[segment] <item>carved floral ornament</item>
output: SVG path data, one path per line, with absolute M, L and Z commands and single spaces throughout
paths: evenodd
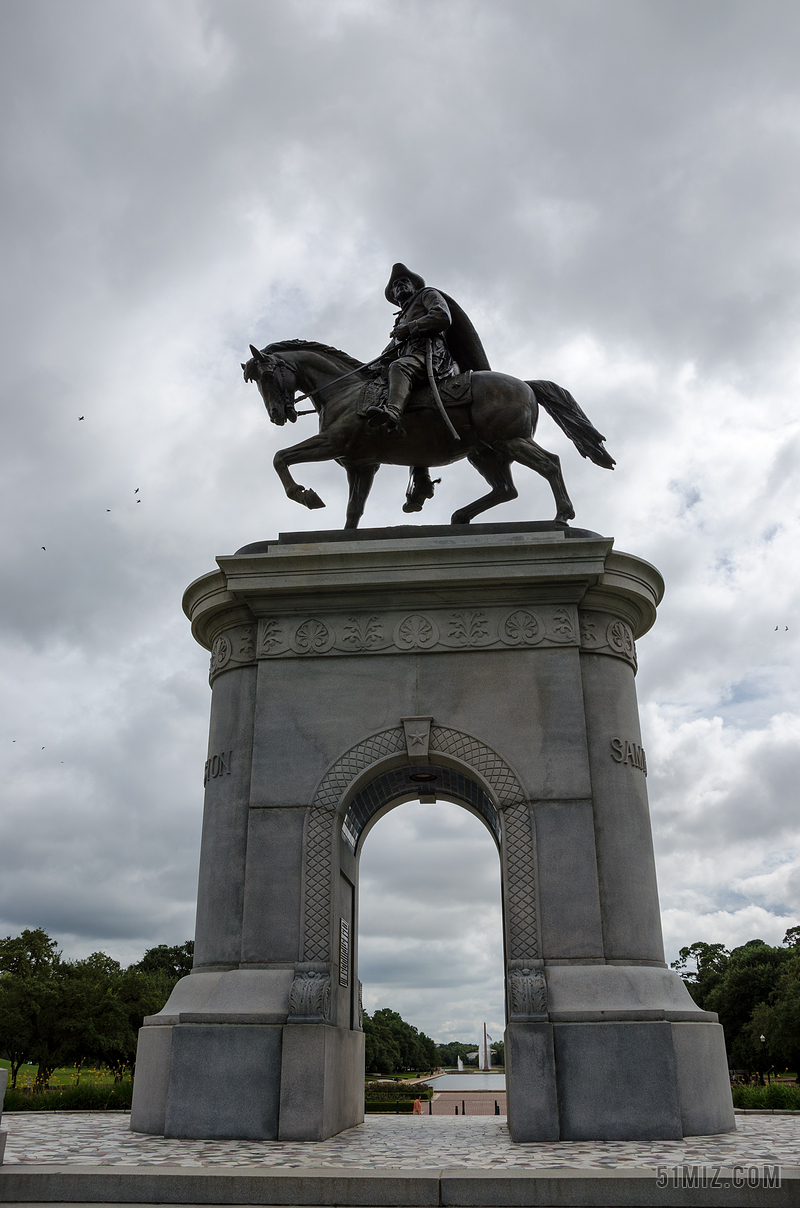
M 290 992 L 288 1016 L 293 1022 L 304 1021 L 326 1021 L 330 1019 L 331 992 L 331 980 L 329 974 L 313 971 L 299 971 L 295 975 Z
M 513 608 L 457 609 L 263 618 L 257 625 L 236 625 L 218 634 L 211 648 L 210 679 L 223 671 L 241 667 L 261 659 L 406 653 L 413 652 L 579 646 L 582 650 L 624 659 L 636 670 L 637 660 L 633 631 L 625 621 L 606 613 L 578 610 L 574 604 L 528 606 Z
M 537 606 L 513 608 L 440 609 L 296 617 L 269 617 L 260 621 L 257 644 L 257 658 L 262 659 L 328 654 L 336 656 L 371 653 L 396 654 L 442 650 L 504 649 L 525 646 L 574 646 L 578 644 L 578 620 L 575 605 Z
M 520 967 L 509 969 L 508 978 L 509 1018 L 513 1021 L 535 1020 L 545 1018 L 548 1010 L 548 1001 L 545 975 L 542 969 L 533 967 L 533 961 L 529 965 L 519 962 Z

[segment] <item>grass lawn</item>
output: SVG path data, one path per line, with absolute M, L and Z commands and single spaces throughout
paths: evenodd
M 114 1076 L 113 1072 L 104 1068 L 97 1068 L 85 1066 L 80 1069 L 80 1082 L 78 1083 L 79 1071 L 77 1067 L 65 1067 L 55 1070 L 51 1076 L 49 1084 L 51 1088 L 81 1085 L 105 1085 L 112 1086 L 114 1082 Z M 24 1064 L 19 1069 L 17 1077 L 17 1089 L 22 1090 L 26 1085 L 27 1079 L 30 1078 L 30 1086 L 34 1084 L 38 1067 L 34 1064 Z M 11 1085 L 11 1077 L 10 1062 L 6 1060 L 0 1060 L 0 1069 L 7 1069 L 9 1073 L 8 1089 Z

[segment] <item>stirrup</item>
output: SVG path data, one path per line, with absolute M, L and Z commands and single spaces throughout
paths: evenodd
M 407 514 L 421 511 L 426 501 L 434 497 L 435 489 L 435 485 L 441 483 L 441 477 L 423 484 L 408 495 L 405 503 L 402 508 L 403 512 Z

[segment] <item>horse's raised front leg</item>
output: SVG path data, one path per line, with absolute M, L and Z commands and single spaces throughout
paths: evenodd
M 352 467 L 347 468 L 349 495 L 346 513 L 345 529 L 353 529 L 357 528 L 364 511 L 365 504 L 373 483 L 375 475 L 379 468 L 378 464 L 366 466 Z
M 560 460 L 558 456 L 542 448 L 529 438 L 519 437 L 504 441 L 503 446 L 514 460 L 534 470 L 547 479 L 553 492 L 557 509 L 555 520 L 562 523 L 566 523 L 575 517 L 575 510 L 567 492 L 561 471 Z
M 493 488 L 490 492 L 465 507 L 458 510 L 451 516 L 451 524 L 468 524 L 477 515 L 500 503 L 515 499 L 518 493 L 511 475 L 510 460 L 488 448 L 484 448 L 468 454 L 468 460 Z
M 289 471 L 289 466 L 300 463 L 333 460 L 338 452 L 327 435 L 321 433 L 315 436 L 288 448 L 277 452 L 274 457 L 273 464 L 288 497 L 312 510 L 326 506 L 314 490 L 306 488 L 296 482 Z

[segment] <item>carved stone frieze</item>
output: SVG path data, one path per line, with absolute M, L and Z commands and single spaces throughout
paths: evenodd
M 415 652 L 566 646 L 578 645 L 578 609 L 573 605 L 538 605 L 522 607 L 490 607 L 482 609 L 427 609 L 423 611 L 391 611 L 376 613 L 317 615 L 307 617 L 273 616 L 261 619 L 258 628 L 257 655 L 259 659 L 375 654 L 399 654 Z
M 300 971 L 295 974 L 290 993 L 288 1018 L 292 1022 L 325 1022 L 330 1020 L 331 992 L 331 980 L 329 975 L 313 971 Z
M 625 621 L 606 613 L 582 610 L 580 614 L 580 643 L 582 651 L 607 655 L 623 659 L 636 671 L 637 667 L 637 659 L 636 648 L 632 630 Z
M 253 663 L 256 659 L 256 627 L 252 625 L 240 625 L 229 628 L 217 635 L 212 645 L 209 672 L 209 683 L 213 682 L 217 675 L 223 671 L 240 667 Z
M 508 977 L 509 1017 L 511 1022 L 534 1021 L 546 1018 L 548 1009 L 547 987 L 543 970 L 520 962 L 518 967 L 509 969 Z

